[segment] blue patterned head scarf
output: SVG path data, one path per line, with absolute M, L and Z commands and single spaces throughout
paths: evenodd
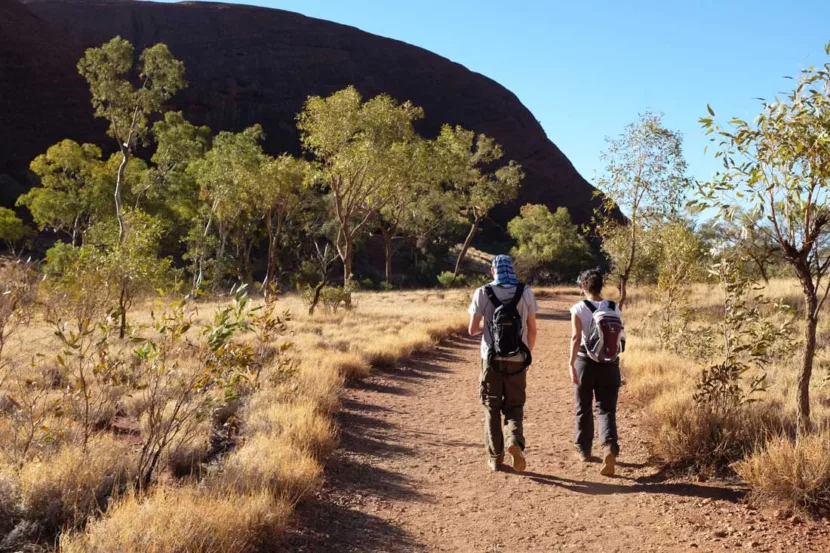
M 519 283 L 515 273 L 512 260 L 510 256 L 501 254 L 494 257 L 492 263 L 495 274 L 492 284 L 505 287 L 515 286 Z

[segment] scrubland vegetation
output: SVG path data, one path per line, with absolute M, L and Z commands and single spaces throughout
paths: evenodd
M 276 543 L 289 520 L 294 505 L 319 487 L 323 461 L 336 445 L 337 433 L 333 422 L 344 381 L 366 375 L 372 366 L 385 366 L 432 346 L 442 338 L 464 328 L 463 292 L 398 292 L 392 302 L 388 293 L 355 293 L 349 310 L 332 306 L 312 316 L 299 296 L 281 298 L 270 305 L 252 301 L 240 290 L 228 301 L 189 303 L 144 300 L 138 307 L 128 340 L 117 339 L 118 322 L 99 312 L 87 326 L 84 319 L 58 319 L 46 284 L 38 290 L 24 263 L 4 265 L 4 282 L 21 284 L 4 297 L 3 371 L 0 383 L 0 432 L 4 445 L 0 462 L 0 512 L 2 516 L 3 549 L 13 550 L 27 543 L 59 543 L 62 551 L 261 551 Z
M 659 287 L 636 287 L 625 315 L 631 344 L 623 359 L 627 378 L 626 397 L 642 412 L 652 451 L 658 458 L 672 466 L 710 475 L 733 471 L 747 482 L 757 496 L 784 501 L 815 513 L 827 513 L 830 484 L 830 465 L 827 460 L 830 417 L 826 374 L 821 374 L 811 389 L 816 400 L 813 414 L 816 427 L 811 434 L 798 436 L 795 401 L 800 367 L 795 336 L 800 335 L 798 306 L 800 288 L 794 279 L 772 279 L 768 285 L 729 289 L 726 284 L 702 283 L 688 285 L 681 313 L 671 320 L 677 329 L 671 339 L 664 340 L 666 320 L 659 315 L 666 307 Z M 824 367 L 827 354 L 827 322 L 820 325 L 819 364 Z M 775 301 L 794 306 L 787 310 Z

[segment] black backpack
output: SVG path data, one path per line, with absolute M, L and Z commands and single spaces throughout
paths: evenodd
M 516 372 L 520 372 L 528 367 L 531 363 L 531 353 L 522 338 L 523 334 L 523 326 L 522 319 L 517 307 L 522 298 L 525 288 L 523 284 L 518 284 L 513 297 L 506 305 L 499 300 L 491 286 L 485 286 L 485 291 L 491 302 L 496 306 L 491 319 L 488 323 L 493 341 L 493 345 L 489 352 L 489 360 L 492 361 L 495 356 L 504 357 L 510 357 L 524 352 L 525 358 L 524 366 Z

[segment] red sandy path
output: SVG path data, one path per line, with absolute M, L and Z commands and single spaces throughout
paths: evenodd
M 478 341 L 463 338 L 443 344 L 436 353 L 412 359 L 388 371 L 379 371 L 347 392 L 340 418 L 341 446 L 326 469 L 326 484 L 319 497 L 299 509 L 299 525 L 288 537 L 285 550 L 306 552 L 437 551 L 578 551 L 582 552 L 715 551 L 738 549 L 761 551 L 830 551 L 830 526 L 779 519 L 750 509 L 742 500 L 744 489 L 720 482 L 708 483 L 661 479 L 648 457 L 637 428 L 637 414 L 627 408 L 623 389 L 618 417 L 624 454 L 615 478 L 600 477 L 598 463 L 584 464 L 575 459 L 572 446 L 572 386 L 567 378 L 566 360 L 569 332 L 567 308 L 576 298 L 557 297 L 540 301 L 539 339 L 528 381 L 528 401 L 525 412 L 528 465 L 526 474 L 490 473 L 485 466 L 482 413 L 478 401 Z

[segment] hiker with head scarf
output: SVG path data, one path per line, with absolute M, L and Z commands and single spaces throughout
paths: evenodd
M 505 444 L 507 452 L 512 456 L 513 469 L 520 473 L 527 467 L 524 454 L 525 442 L 523 431 L 523 411 L 526 395 L 526 371 L 532 360 L 532 353 L 536 340 L 536 315 L 538 308 L 534 295 L 530 288 L 518 282 L 510 256 L 498 255 L 492 260 L 491 273 L 494 279 L 491 283 L 476 290 L 469 308 L 470 319 L 469 332 L 471 336 L 482 335 L 481 354 L 480 398 L 485 414 L 485 444 L 487 452 L 487 464 L 493 472 L 499 470 L 504 460 Z

